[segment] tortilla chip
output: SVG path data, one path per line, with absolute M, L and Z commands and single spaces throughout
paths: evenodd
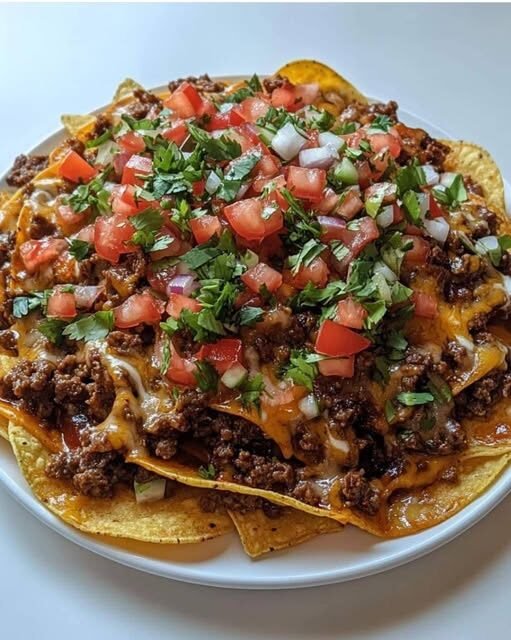
M 391 505 L 389 513 L 389 523 L 392 536 L 399 536 L 419 531 L 440 523 L 453 516 L 486 490 L 498 477 L 504 470 L 511 459 L 511 453 L 498 457 L 465 460 L 459 468 L 459 477 L 458 482 L 452 483 L 444 481 L 438 482 L 429 487 L 412 491 L 405 496 L 397 496 Z
M 298 60 L 287 64 L 278 70 L 276 73 L 286 78 L 291 82 L 295 84 L 299 84 L 318 83 L 324 95 L 330 92 L 338 94 L 346 104 L 353 102 L 359 102 L 363 104 L 367 104 L 367 98 L 361 93 L 349 82 L 328 66 L 322 63 L 312 60 Z
M 266 553 L 288 548 L 304 542 L 320 534 L 342 531 L 342 525 L 334 520 L 315 516 L 287 507 L 278 518 L 268 518 L 261 509 L 245 514 L 234 512 L 229 512 L 239 534 L 245 553 L 254 558 Z
M 84 115 L 66 115 L 61 115 L 61 121 L 63 125 L 67 131 L 72 137 L 76 137 L 85 128 L 89 127 L 95 123 L 96 117 L 90 114 Z
M 460 141 L 440 140 L 445 144 L 450 147 L 451 151 L 446 160 L 445 167 L 448 171 L 458 172 L 471 177 L 482 187 L 485 199 L 490 209 L 503 214 L 506 210 L 503 180 L 499 169 L 490 154 L 480 146 L 466 141 Z
M 9 425 L 9 438 L 22 473 L 36 496 L 51 511 L 63 520 L 84 532 L 156 543 L 179 544 L 199 542 L 222 535 L 232 530 L 232 522 L 226 512 L 207 514 L 201 511 L 199 504 L 200 492 L 190 487 L 179 486 L 170 498 L 147 504 L 138 504 L 132 491 L 125 487 L 118 489 L 114 499 L 105 500 L 87 497 L 76 493 L 69 482 L 52 479 L 46 476 L 45 468 L 49 453 L 39 442 L 21 427 Z
M 132 94 L 136 89 L 143 90 L 143 86 L 131 78 L 127 78 L 120 83 L 115 92 L 112 100 L 114 103 L 124 99 Z

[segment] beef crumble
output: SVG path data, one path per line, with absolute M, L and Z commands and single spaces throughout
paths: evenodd
M 9 186 L 16 187 L 22 187 L 28 184 L 37 174 L 48 166 L 48 156 L 37 155 L 29 156 L 22 154 L 15 158 L 13 166 L 7 176 L 6 181 Z
M 225 509 L 245 515 L 259 509 L 270 519 L 274 519 L 279 518 L 285 509 L 258 496 L 239 494 L 226 491 L 209 491 L 202 494 L 200 498 L 200 507 L 204 512 L 211 513 Z
M 379 510 L 381 503 L 381 493 L 379 489 L 371 484 L 365 477 L 364 470 L 349 471 L 341 480 L 340 494 L 346 505 L 346 506 L 355 508 L 370 515 L 375 515 Z
M 224 91 L 226 87 L 224 83 L 213 81 L 208 74 L 203 74 L 197 77 L 191 76 L 175 80 L 168 83 L 168 88 L 171 93 L 175 91 L 183 82 L 187 82 L 196 88 L 199 92 L 208 93 L 220 93 Z
M 151 113 L 151 115 L 157 115 L 163 107 L 163 103 L 159 97 L 142 89 L 135 89 L 133 93 L 135 98 L 135 100 L 127 105 L 126 111 L 129 115 L 138 120 L 145 118 Z

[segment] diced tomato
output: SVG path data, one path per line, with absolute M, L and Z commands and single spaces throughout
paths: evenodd
M 217 113 L 217 109 L 213 103 L 209 100 L 205 98 L 202 99 L 202 104 L 198 111 L 197 115 L 201 117 L 205 116 L 212 117 Z
M 292 281 L 293 286 L 299 289 L 304 289 L 310 282 L 320 288 L 324 288 L 328 282 L 329 270 L 327 265 L 321 257 L 316 257 L 309 266 L 301 266 L 298 272 L 293 278 Z
M 335 319 L 336 322 L 344 326 L 355 329 L 362 329 L 364 325 L 364 322 L 367 316 L 367 312 L 363 306 L 350 297 L 340 301 L 337 307 L 337 311 Z
M 321 325 L 316 339 L 315 346 L 316 352 L 325 355 L 335 357 L 341 357 L 353 355 L 362 351 L 369 347 L 371 344 L 370 340 L 346 327 L 339 324 L 331 320 L 325 320 Z
M 401 146 L 399 138 L 389 133 L 375 133 L 367 136 L 373 150 L 373 151 L 377 153 L 381 151 L 388 150 L 393 158 L 397 158 L 401 152 Z
M 353 356 L 346 358 L 334 358 L 322 360 L 318 362 L 318 368 L 321 374 L 325 376 L 337 376 L 345 378 L 352 378 L 354 374 L 354 368 L 355 360 Z
M 367 188 L 370 184 L 372 179 L 372 171 L 368 161 L 361 161 L 357 166 L 358 180 L 360 188 L 363 189 Z
M 143 137 L 139 134 L 134 131 L 129 131 L 118 138 L 117 142 L 123 151 L 128 152 L 132 154 L 136 154 L 140 153 L 144 151 L 146 147 Z
M 98 171 L 85 160 L 76 152 L 74 150 L 70 150 L 63 159 L 58 169 L 58 174 L 63 177 L 72 182 L 79 183 L 84 183 L 88 182 L 97 175 Z
M 393 219 L 392 224 L 397 224 L 403 221 L 404 219 L 404 214 L 402 209 L 397 203 L 393 203 Z
M 147 269 L 147 274 L 146 276 L 149 283 L 152 288 L 161 293 L 166 293 L 169 282 L 176 276 L 177 270 L 177 265 L 166 266 L 156 269 L 150 264 Z
M 290 166 L 287 178 L 287 184 L 289 189 L 295 197 L 318 202 L 322 200 L 324 190 L 326 186 L 326 171 L 323 169 L 310 169 L 294 166 Z
M 204 195 L 205 191 L 205 183 L 206 183 L 205 179 L 201 179 L 192 183 L 192 191 L 193 195 L 197 198 L 199 198 Z
M 178 319 L 183 309 L 187 309 L 197 314 L 202 308 L 202 304 L 195 299 L 176 293 L 170 293 L 166 308 L 166 312 L 173 318 Z
M 281 168 L 281 164 L 278 158 L 270 154 L 266 154 L 261 159 L 256 165 L 254 169 L 254 174 L 256 178 L 269 178 L 273 177 L 277 175 Z
M 321 240 L 327 242 L 334 240 L 342 240 L 345 236 L 344 231 L 346 228 L 346 222 L 339 218 L 331 216 L 318 216 L 317 219 L 321 227 Z
M 259 293 L 262 286 L 265 285 L 269 292 L 275 292 L 282 284 L 282 274 L 265 264 L 261 262 L 244 273 L 241 277 L 242 280 L 247 287 L 256 293 Z
M 376 154 L 371 158 L 370 163 L 373 169 L 372 177 L 374 181 L 378 181 L 390 165 L 391 157 L 388 151 L 384 150 Z
M 364 208 L 364 204 L 357 191 L 351 190 L 346 193 L 341 203 L 337 208 L 337 213 L 341 216 L 348 221 L 352 219 Z
M 113 159 L 113 165 L 116 176 L 121 177 L 123 173 L 125 167 L 127 163 L 133 154 L 130 152 L 123 151 L 125 152 L 120 152 L 115 155 Z
M 93 244 L 94 242 L 94 235 L 95 225 L 91 224 L 84 227 L 77 232 L 73 237 L 88 243 Z
M 122 184 L 130 184 L 132 185 L 143 186 L 144 182 L 142 177 L 151 174 L 152 170 L 152 160 L 147 157 L 136 155 L 132 155 L 125 166 L 122 175 Z
M 164 100 L 164 105 L 172 110 L 181 118 L 190 118 L 199 115 L 203 107 L 202 98 L 193 85 L 187 82 L 183 82 L 169 97 Z
M 242 344 L 241 340 L 232 338 L 224 338 L 214 343 L 202 345 L 198 355 L 199 359 L 208 361 L 212 364 L 219 374 L 224 374 L 235 362 L 241 362 L 242 356 Z
M 219 235 L 221 231 L 221 224 L 218 217 L 211 215 L 203 215 L 202 217 L 191 219 L 189 224 L 195 239 L 198 244 L 202 244 L 209 241 L 215 234 Z
M 277 108 L 282 107 L 286 110 L 293 112 L 299 109 L 303 104 L 296 94 L 295 89 L 292 85 L 287 83 L 274 89 L 271 95 L 271 102 L 273 106 Z
M 88 213 L 88 210 L 78 213 L 73 210 L 69 205 L 60 205 L 57 209 L 56 215 L 59 226 L 64 227 L 68 227 L 79 224 L 83 223 Z
M 433 219 L 445 216 L 445 213 L 434 197 L 430 194 L 429 201 L 429 216 Z
M 379 237 L 379 231 L 375 221 L 371 218 L 367 216 L 357 221 L 357 229 L 349 229 L 347 228 L 342 232 L 343 238 L 341 238 L 350 250 L 350 259 L 356 257 L 367 245 L 375 240 Z
M 20 256 L 27 272 L 32 273 L 36 272 L 41 266 L 53 261 L 66 249 L 68 245 L 66 241 L 62 239 L 51 238 L 46 238 L 35 240 L 29 240 L 21 244 L 19 248 Z
M 70 292 L 64 292 L 57 289 L 53 291 L 48 300 L 46 316 L 51 317 L 65 319 L 69 319 L 74 318 L 77 314 L 76 304 L 74 295 Z
M 147 292 L 140 294 L 133 294 L 118 307 L 113 309 L 115 326 L 119 328 L 129 328 L 137 326 L 141 324 L 156 324 L 160 321 L 164 303 Z
M 239 309 L 244 306 L 262 306 L 262 302 L 260 297 L 253 292 L 247 289 L 239 293 L 235 299 L 234 304 L 235 309 Z
M 324 190 L 322 200 L 313 208 L 319 213 L 324 214 L 328 214 L 335 210 L 339 202 L 340 196 L 333 191 L 329 186 Z
M 430 244 L 424 239 L 418 236 L 404 235 L 403 238 L 403 242 L 411 241 L 413 243 L 413 247 L 409 250 L 405 252 L 404 259 L 404 264 L 409 267 L 425 265 L 430 253 Z
M 419 227 L 415 225 L 410 224 L 406 224 L 404 231 L 404 233 L 413 236 L 423 236 L 424 234 L 423 230 Z
M 171 355 L 168 369 L 166 374 L 169 379 L 180 384 L 187 385 L 196 385 L 197 382 L 194 374 L 196 370 L 196 363 L 192 360 L 181 357 L 177 352 L 171 342 L 170 347 L 170 353 Z
M 280 230 L 283 226 L 283 219 L 281 211 L 278 209 L 274 211 L 268 219 L 263 218 L 264 205 L 262 201 L 256 198 L 252 198 L 233 203 L 224 208 L 224 214 L 235 233 L 247 240 L 260 240 Z
M 157 205 L 156 201 L 148 201 L 141 198 L 137 199 L 135 196 L 136 191 L 134 185 L 116 185 L 112 191 L 112 200 L 111 204 L 113 213 L 117 213 L 126 217 L 134 215 L 146 209 Z
M 315 83 L 311 83 L 307 84 L 299 84 L 295 86 L 295 94 L 297 99 L 300 100 L 303 105 L 310 105 L 318 98 L 320 90 L 319 84 Z
M 305 144 L 302 148 L 303 149 L 317 148 L 319 145 L 319 130 L 314 129 L 307 132 L 307 141 Z
M 166 139 L 171 141 L 180 146 L 185 140 L 189 134 L 185 121 L 181 120 L 176 120 L 170 128 L 164 130 L 161 135 Z
M 119 214 L 115 214 L 109 217 L 103 216 L 98 217 L 95 222 L 94 235 L 94 243 L 96 251 L 100 257 L 112 263 L 117 263 L 121 254 L 127 253 L 138 250 L 136 246 L 128 244 L 135 232 L 133 225 L 123 216 Z
M 415 308 L 415 316 L 432 319 L 436 318 L 438 314 L 438 304 L 436 299 L 429 294 L 417 291 L 413 293 L 412 298 Z
M 266 101 L 259 97 L 248 97 L 240 104 L 241 110 L 245 119 L 250 122 L 254 123 L 260 118 L 264 117 L 268 111 L 269 105 Z
M 246 120 L 246 119 L 239 107 L 232 107 L 229 111 L 222 113 L 215 113 L 208 122 L 206 128 L 209 131 L 222 130 L 230 127 L 242 125 Z

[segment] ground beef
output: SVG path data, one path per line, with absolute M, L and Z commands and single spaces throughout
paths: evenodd
M 111 349 L 121 355 L 132 355 L 139 354 L 142 350 L 143 346 L 143 342 L 140 335 L 123 331 L 117 331 L 117 330 L 109 333 L 107 337 L 107 343 Z
M 261 508 L 268 518 L 274 519 L 280 517 L 283 512 L 283 508 L 264 499 L 258 496 L 239 494 L 226 491 L 209 491 L 202 494 L 200 498 L 200 506 L 203 511 L 210 513 L 225 509 L 245 515 Z
M 443 351 L 443 358 L 447 360 L 453 370 L 454 369 L 459 368 L 463 363 L 467 355 L 466 349 L 460 343 L 455 340 L 450 340 L 447 344 Z
M 471 385 L 470 387 L 457 396 L 456 401 L 458 413 L 461 415 L 472 415 L 480 417 L 486 417 L 497 402 L 503 398 L 507 398 L 511 397 L 511 371 L 499 371 L 501 372 L 492 373 Z
M 340 496 L 348 507 L 358 509 L 370 515 L 374 515 L 378 512 L 381 502 L 381 494 L 379 489 L 375 487 L 365 478 L 364 470 L 349 471 L 341 480 Z
M 49 418 L 54 412 L 53 383 L 53 377 L 55 368 L 53 364 L 43 359 L 32 361 L 22 359 L 4 377 L 0 386 L 2 397 L 12 401 L 19 401 L 22 407 L 37 417 L 45 419 Z
M 262 84 L 267 93 L 271 94 L 274 90 L 283 86 L 288 83 L 287 79 L 277 74 L 269 78 L 263 79 Z
M 256 328 L 246 334 L 246 344 L 254 347 L 258 353 L 263 363 L 284 363 L 288 361 L 290 357 L 292 349 L 304 348 L 311 339 L 311 335 L 315 328 L 316 324 L 316 318 L 312 313 L 308 312 L 294 314 L 291 318 L 288 326 L 274 325 L 269 327 L 265 326 L 260 328 Z
M 107 131 L 112 127 L 112 123 L 109 117 L 103 114 L 99 114 L 96 119 L 93 132 L 91 136 L 92 139 L 96 138 L 100 136 Z
M 300 423 L 295 430 L 293 438 L 295 448 L 301 452 L 308 464 L 318 464 L 324 457 L 324 450 L 320 439 L 316 433 L 305 423 Z
M 0 330 L 0 349 L 7 353 L 9 355 L 18 355 L 17 340 L 17 336 L 15 332 L 11 330 Z
M 469 176 L 463 176 L 463 182 L 468 192 L 483 197 L 484 193 L 482 187 L 477 183 Z
M 119 304 L 125 299 L 136 292 L 138 288 L 144 284 L 146 271 L 146 260 L 141 252 L 134 252 L 122 256 L 118 264 L 111 266 L 103 273 L 107 289 L 107 295 L 113 306 Z
M 145 437 L 145 444 L 153 455 L 164 460 L 171 460 L 176 454 L 178 449 L 179 437 L 177 432 L 166 437 L 154 437 L 150 435 Z
M 450 150 L 448 147 L 439 141 L 432 138 L 423 130 L 418 128 L 410 128 L 401 123 L 397 123 L 396 128 L 401 137 L 402 146 L 402 150 L 398 160 L 398 164 L 407 164 L 412 158 L 418 157 L 420 164 L 431 164 L 442 171 L 444 162 Z
M 34 215 L 31 221 L 29 229 L 29 234 L 30 238 L 35 239 L 41 239 L 45 237 L 54 235 L 57 231 L 56 225 L 51 222 L 44 217 L 40 215 Z
M 269 459 L 260 455 L 256 455 L 242 449 L 234 462 L 235 472 L 233 476 L 234 481 L 254 487 L 282 492 L 286 492 L 293 488 L 295 479 L 293 467 L 289 463 L 280 461 L 275 458 Z
M 81 156 L 83 156 L 86 148 L 84 143 L 76 138 L 67 138 L 64 143 L 67 148 L 74 151 Z
M 6 233 L 0 233 L 0 264 L 2 264 L 9 260 L 12 251 L 14 247 L 15 239 L 15 234 L 11 232 Z
M 190 76 L 186 78 L 181 78 L 168 83 L 168 88 L 171 93 L 175 91 L 183 82 L 187 82 L 195 87 L 199 92 L 208 93 L 220 93 L 224 91 L 226 86 L 224 83 L 213 81 L 208 74 L 204 74 L 197 77 L 193 76 Z
M 372 122 L 377 115 L 386 115 L 396 122 L 397 120 L 397 116 L 398 104 L 394 101 L 390 101 L 387 103 L 383 103 L 363 104 L 356 102 L 349 104 L 340 115 L 339 118 L 341 122 L 358 122 L 364 125 Z
M 472 229 L 472 238 L 476 239 L 490 235 L 494 235 L 497 233 L 498 221 L 496 214 L 485 206 L 477 206 L 476 221 Z
M 115 485 L 120 482 L 128 483 L 132 482 L 135 470 L 133 465 L 126 464 L 121 453 L 117 451 L 97 451 L 95 446 L 67 450 L 51 456 L 46 467 L 46 472 L 49 477 L 60 479 L 70 479 L 78 492 L 84 495 L 96 498 L 112 497 Z
M 318 506 L 321 500 L 321 496 L 315 486 L 311 481 L 299 481 L 293 489 L 290 494 L 294 498 L 306 504 L 313 506 Z
M 18 155 L 15 160 L 13 166 L 7 176 L 6 181 L 9 186 L 18 187 L 23 187 L 28 183 L 41 171 L 48 166 L 48 156 L 36 156 Z
M 406 429 L 398 432 L 399 441 L 402 447 L 407 451 L 437 455 L 450 455 L 458 452 L 464 449 L 466 445 L 466 435 L 462 426 L 458 421 L 451 417 L 437 421 L 432 427 L 424 427 L 424 420 L 427 416 L 427 409 L 420 407 L 414 411 L 412 418 L 406 424 Z
M 161 110 L 163 106 L 162 101 L 155 95 L 142 89 L 135 89 L 134 94 L 135 100 L 127 105 L 126 110 L 127 113 L 137 120 L 144 119 L 151 113 L 151 115 L 157 115 Z
M 200 344 L 194 338 L 194 334 L 191 329 L 184 327 L 174 333 L 173 338 L 173 342 L 174 346 L 180 355 L 185 358 L 193 356 L 200 348 Z
M 399 368 L 399 372 L 401 376 L 399 391 L 414 391 L 425 378 L 428 372 L 432 369 L 433 361 L 431 354 L 422 352 L 412 348 L 407 351 L 407 353 Z

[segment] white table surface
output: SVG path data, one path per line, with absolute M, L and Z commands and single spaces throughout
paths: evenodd
M 464 5 L 123 5 L 0 5 L 0 169 L 6 168 L 14 157 L 58 127 L 60 112 L 82 113 L 108 101 L 118 80 L 129 75 L 152 87 L 179 76 L 207 71 L 211 74 L 270 72 L 289 59 L 311 56 L 332 64 L 370 95 L 397 99 L 402 106 L 458 136 L 480 142 L 492 152 L 506 175 L 511 176 L 509 137 L 511 7 L 507 6 Z M 509 498 L 483 521 L 448 546 L 412 564 L 381 575 L 346 584 L 309 590 L 272 592 L 238 592 L 185 585 L 134 572 L 82 550 L 41 525 L 0 489 L 0 636 L 4 638 L 72 639 L 160 638 L 379 638 L 452 638 L 508 637 L 511 577 L 511 502 Z

